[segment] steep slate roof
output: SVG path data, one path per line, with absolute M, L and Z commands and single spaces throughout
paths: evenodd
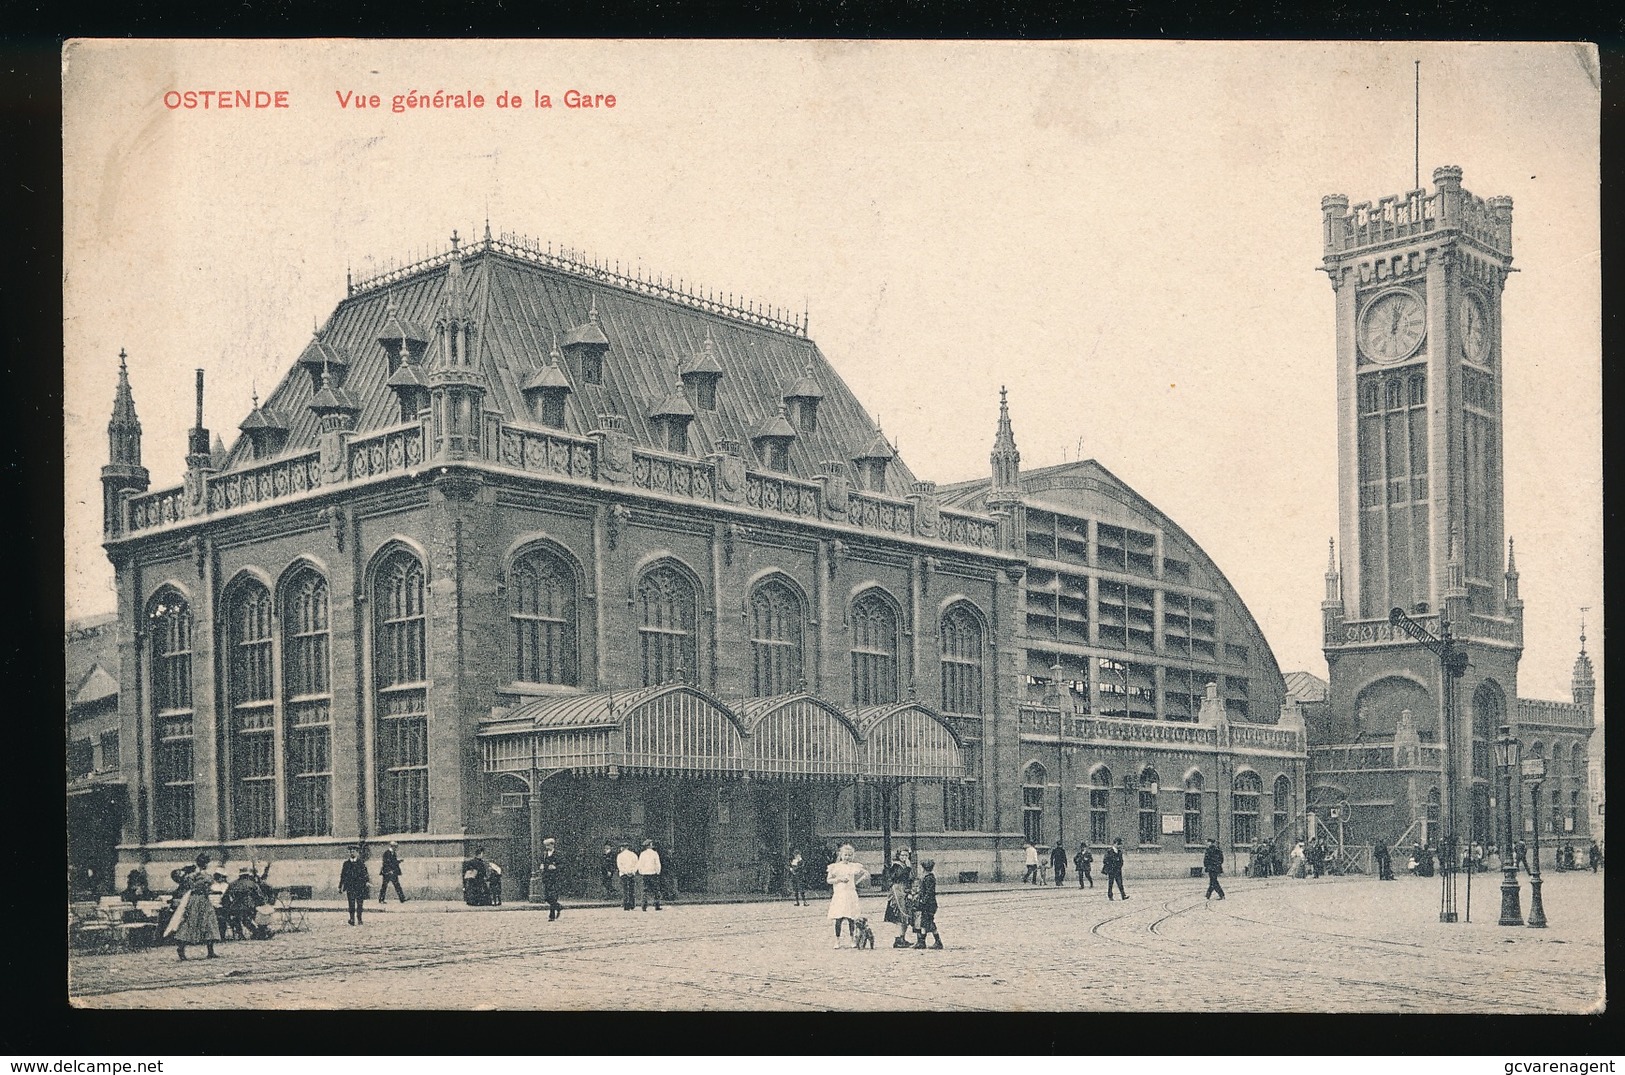
M 757 463 L 749 440 L 810 368 L 825 392 L 815 433 L 798 433 L 790 446 L 790 473 L 812 479 L 824 460 L 852 461 L 874 437 L 874 421 L 814 343 L 808 339 L 477 246 L 462 259 L 466 304 L 476 328 L 472 344 L 488 386 L 487 405 L 501 410 L 508 421 L 529 421 L 522 387 L 543 363 L 554 339 L 571 340 L 588 321 L 589 306 L 596 300 L 598 324 L 609 343 L 600 386 L 575 383 L 575 370 L 565 367 L 573 388 L 566 405 L 565 430 L 582 435 L 597 426 L 597 413 L 620 413 L 637 444 L 658 448 L 647 416 L 651 408 L 670 394 L 678 363 L 704 351 L 707 331 L 724 374 L 717 388 L 717 411 L 698 413 L 688 432 L 695 457 L 715 451 L 723 438 L 741 442 L 748 462 Z M 321 341 L 349 359 L 342 386 L 360 407 L 356 428 L 360 434 L 398 424 L 398 400 L 385 384 L 388 374 L 386 354 L 378 340 L 390 318 L 389 301 L 398 302 L 397 317 L 431 327 L 437 314 L 448 271 L 443 264 L 342 300 L 320 332 Z M 313 393 L 309 374 L 295 365 L 261 405 L 280 414 L 290 427 L 285 452 L 310 451 L 317 446 L 318 421 L 308 407 Z M 888 468 L 887 493 L 906 496 L 914 477 L 899 457 Z M 253 460 L 247 438 L 239 438 L 229 454 L 230 469 Z M 437 361 L 435 344 L 423 357 L 428 369 Z
M 1286 673 L 1285 678 L 1288 699 L 1303 702 L 1322 702 L 1326 700 L 1328 686 L 1326 681 L 1309 672 L 1300 670 Z

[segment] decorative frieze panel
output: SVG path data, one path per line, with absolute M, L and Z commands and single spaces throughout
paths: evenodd
M 946 511 L 941 511 L 940 539 L 951 543 L 980 548 L 994 549 L 998 547 L 998 527 L 995 521 L 972 517 Z
M 533 430 L 504 426 L 501 431 L 498 463 L 509 467 L 535 473 L 553 474 L 587 480 L 591 478 L 593 469 L 592 448 L 590 444 L 561 436 Z
M 362 440 L 355 440 L 350 443 L 348 473 L 352 480 L 409 469 L 421 463 L 423 459 L 423 431 L 421 426 L 413 425 Z
M 1071 716 L 1058 717 L 1054 711 L 1024 707 L 1020 714 L 1020 731 L 1025 734 L 1055 737 L 1059 733 L 1063 740 L 1096 741 L 1187 746 L 1218 747 L 1216 728 L 1193 724 Z
M 174 488 L 130 499 L 130 527 L 132 531 L 150 528 L 177 521 L 185 515 L 183 489 Z
M 1297 730 L 1232 722 L 1229 726 L 1230 743 L 1233 748 L 1301 753 L 1304 748 Z
M 914 531 L 913 505 L 887 500 L 860 493 L 851 493 L 847 515 L 849 523 L 867 530 L 912 535 Z
M 768 511 L 810 518 L 817 517 L 819 513 L 819 486 L 784 477 L 751 473 L 747 478 L 745 497 L 746 505 Z
M 322 480 L 319 452 L 276 461 L 257 467 L 233 473 L 211 477 L 208 482 L 208 511 L 222 511 L 241 506 L 261 503 L 300 493 L 321 486 Z
M 632 482 L 634 486 L 654 492 L 704 500 L 713 500 L 716 486 L 712 465 L 708 462 L 634 452 Z
M 1348 645 L 1387 644 L 1407 644 L 1413 640 L 1402 630 L 1383 620 L 1344 621 L 1326 631 L 1325 644 L 1329 647 Z M 1419 624 L 1435 635 L 1439 635 L 1439 619 L 1437 615 L 1412 616 L 1413 621 Z

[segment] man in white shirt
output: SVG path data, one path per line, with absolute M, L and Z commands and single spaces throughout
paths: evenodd
M 622 887 L 623 901 L 623 910 L 628 911 L 634 910 L 636 877 L 638 872 L 639 856 L 631 850 L 629 844 L 622 842 L 616 860 L 616 867 Z
M 645 840 L 641 854 L 638 856 L 636 868 L 642 883 L 642 910 L 646 912 L 649 908 L 649 902 L 652 894 L 656 911 L 662 910 L 661 901 L 661 861 L 650 840 Z

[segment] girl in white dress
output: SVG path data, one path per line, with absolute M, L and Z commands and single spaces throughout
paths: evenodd
M 849 935 L 855 936 L 856 920 L 863 917 L 860 904 L 859 887 L 869 876 L 865 867 L 854 860 L 855 851 L 851 844 L 842 844 L 837 853 L 837 861 L 829 865 L 826 880 L 833 888 L 827 918 L 834 920 L 835 941 L 834 948 L 842 948 L 841 929 L 843 919 L 849 924 Z

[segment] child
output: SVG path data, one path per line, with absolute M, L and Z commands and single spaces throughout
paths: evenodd
M 918 882 L 918 894 L 916 898 L 916 906 L 918 913 L 918 923 L 916 929 L 916 942 L 913 947 L 918 950 L 927 948 L 925 937 L 928 932 L 933 938 L 932 948 L 938 950 L 944 948 L 934 919 L 937 908 L 936 879 L 934 875 L 934 859 L 925 859 L 920 863 L 923 873 Z
M 787 872 L 795 905 L 806 905 L 805 882 L 803 875 L 805 863 L 800 849 L 793 849 L 787 865 Z

